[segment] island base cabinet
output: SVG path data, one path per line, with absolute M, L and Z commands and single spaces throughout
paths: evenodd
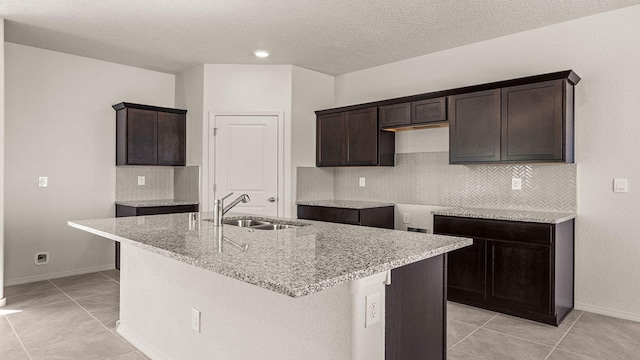
M 556 224 L 533 223 L 512 221 L 468 218 L 436 215 L 434 219 L 434 234 L 470 237 L 474 239 L 474 245 L 453 251 L 448 254 L 448 275 L 447 296 L 448 300 L 457 302 L 553 325 L 559 325 L 574 307 L 574 219 Z
M 385 360 L 442 360 L 446 359 L 446 332 L 442 330 L 446 328 L 446 255 L 441 255 L 414 263 L 392 270 L 391 275 L 391 283 L 386 289 L 386 313 Z

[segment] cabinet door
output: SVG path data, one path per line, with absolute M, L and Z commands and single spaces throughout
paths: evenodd
M 336 166 L 343 165 L 345 160 L 345 145 L 347 138 L 345 124 L 346 113 L 332 113 L 334 114 L 321 115 L 317 117 L 316 126 L 316 163 L 318 167 L 323 166 Z
M 409 125 L 411 122 L 411 103 L 403 103 L 399 104 L 396 104 L 384 106 L 379 106 L 380 128 L 387 128 L 396 126 Z
M 346 165 L 374 165 L 378 164 L 378 136 L 377 107 L 346 112 L 346 134 L 347 138 L 346 145 Z
M 448 277 L 447 281 L 448 291 L 448 299 L 451 300 L 465 302 L 471 302 L 484 301 L 486 298 L 486 241 L 482 239 L 473 239 L 473 245 L 464 248 L 458 249 L 448 253 L 448 262 L 447 267 Z
M 507 310 L 511 309 L 538 312 L 545 314 L 551 314 L 551 274 L 552 260 L 551 247 L 543 245 L 531 245 L 519 243 L 492 241 L 487 241 L 489 265 L 488 292 L 487 297 L 490 302 Z
M 186 163 L 186 115 L 180 114 L 158 112 L 157 137 L 158 141 L 157 158 L 158 165 L 163 165 L 184 166 Z
M 564 79 L 504 88 L 502 90 L 502 160 L 520 161 L 563 160 L 564 121 L 563 116 L 563 89 Z
M 428 99 L 420 101 L 411 102 L 411 124 L 417 124 L 438 122 L 447 121 L 446 106 L 446 97 L 439 97 L 441 98 Z
M 131 108 L 127 110 L 127 165 L 157 165 L 157 111 L 144 110 Z
M 500 89 L 490 90 L 453 96 L 449 97 L 450 160 L 450 164 L 459 163 L 478 163 L 499 161 L 501 154 L 500 150 L 501 134 Z

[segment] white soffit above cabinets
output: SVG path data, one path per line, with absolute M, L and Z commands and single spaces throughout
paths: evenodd
M 640 0 L 530 0 L 526 1 L 486 0 L 465 1 L 461 0 L 274 0 L 266 1 L 244 0 L 153 0 L 78 1 L 74 0 L 3 0 L 0 4 L 0 18 L 6 18 L 5 41 L 164 72 L 177 73 L 200 64 L 291 64 L 331 75 L 338 75 L 502 36 L 637 4 Z M 271 56 L 267 59 L 257 59 L 252 55 L 253 49 L 269 49 Z

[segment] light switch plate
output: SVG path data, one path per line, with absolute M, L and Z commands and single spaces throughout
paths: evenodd
M 625 178 L 614 178 L 613 187 L 613 191 L 616 192 L 620 193 L 624 193 L 628 192 L 628 180 Z

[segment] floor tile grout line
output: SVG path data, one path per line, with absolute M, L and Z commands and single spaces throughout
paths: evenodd
M 497 314 L 492 317 L 492 318 L 488 320 L 484 323 L 476 328 L 476 329 L 459 341 L 457 342 L 448 349 L 452 349 L 466 339 L 482 328 L 485 325 L 492 320 L 496 318 L 499 314 Z M 458 320 L 454 320 L 460 322 L 462 322 Z M 471 325 L 473 324 L 468 324 Z
M 17 333 L 11 322 L 8 317 L 4 316 L 7 321 L 10 327 L 17 339 L 20 344 L 30 360 L 32 360 L 32 358 L 30 354 L 26 348 L 20 337 Z
M 546 347 L 547 348 L 553 349 L 553 347 L 549 345 L 540 343 L 538 342 L 516 336 L 506 333 L 488 328 L 482 328 L 485 330 L 495 333 L 507 336 L 511 338 L 512 338 L 528 342 L 534 344 Z
M 52 283 L 55 286 L 61 291 L 73 302 L 95 320 L 110 333 L 113 334 L 109 328 L 100 321 L 84 307 L 78 303 L 78 302 L 56 285 Z
M 585 312 L 583 311 L 565 333 L 553 348 L 551 352 L 545 359 L 545 360 L 549 359 L 549 358 L 558 347 L 560 343 L 564 340 L 569 333 L 574 327 L 578 322 Z M 568 351 L 566 351 L 575 354 L 574 352 Z M 581 354 L 577 354 L 578 355 L 583 355 Z M 562 350 L 565 351 L 567 350 Z

